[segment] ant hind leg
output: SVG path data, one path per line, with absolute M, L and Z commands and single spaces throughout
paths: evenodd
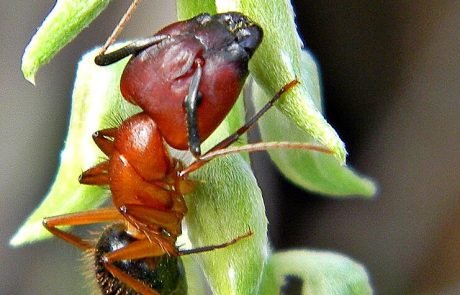
M 105 209 L 100 209 L 82 212 L 72 213 L 63 215 L 44 218 L 42 222 L 44 227 L 54 235 L 73 245 L 82 250 L 93 248 L 93 245 L 78 236 L 57 228 L 59 226 L 66 226 L 87 225 L 106 222 L 110 222 L 118 220 L 123 220 L 123 216 L 114 208 L 103 208 Z
M 105 269 L 111 273 L 115 277 L 122 282 L 139 293 L 141 294 L 154 295 L 160 294 L 140 281 L 136 279 L 124 271 L 117 267 L 114 263 L 121 260 L 133 260 L 154 257 L 158 257 L 167 254 L 161 247 L 159 244 L 156 244 L 147 239 L 143 239 L 132 242 L 126 246 L 114 251 L 103 254 L 100 259 Z
M 186 250 L 179 250 L 177 255 L 181 256 L 200 253 L 212 251 L 217 249 L 221 249 L 227 247 L 236 243 L 241 240 L 251 236 L 253 234 L 251 230 L 248 231 L 248 232 L 231 240 L 221 244 L 212 245 Z

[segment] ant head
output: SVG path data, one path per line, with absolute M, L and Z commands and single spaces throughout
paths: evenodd
M 124 98 L 140 107 L 154 120 L 166 142 L 176 149 L 185 150 L 189 148 L 189 138 L 184 101 L 186 97 L 200 97 L 195 117 L 194 137 L 202 142 L 212 133 L 228 114 L 238 97 L 249 73 L 248 64 L 255 51 L 262 41 L 263 35 L 262 28 L 246 16 L 236 11 L 215 15 L 201 14 L 191 19 L 174 23 L 159 31 L 155 36 L 168 36 L 163 41 L 155 43 L 136 54 L 127 65 L 122 75 L 120 88 Z M 196 81 L 193 85 L 192 78 Z

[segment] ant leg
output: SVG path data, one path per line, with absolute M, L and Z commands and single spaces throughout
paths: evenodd
M 133 1 L 111 34 L 104 45 L 101 49 L 98 55 L 102 55 L 105 53 L 109 46 L 113 44 L 119 35 L 120 34 L 131 17 L 133 12 L 135 11 L 141 0 L 133 0 Z
M 192 168 L 188 167 L 180 172 L 178 175 L 182 177 L 194 171 L 206 163 L 210 161 L 215 158 L 227 155 L 245 152 L 265 151 L 270 149 L 279 148 L 300 150 L 309 151 L 314 151 L 323 153 L 328 154 L 333 154 L 333 151 L 323 146 L 319 145 L 302 142 L 260 142 L 256 143 L 251 143 L 241 146 L 229 147 L 207 153 L 199 159 L 201 164 L 197 165 L 191 164 Z
M 196 70 L 192 78 L 192 79 L 187 96 L 186 96 L 183 104 L 186 111 L 186 117 L 188 137 L 188 143 L 190 152 L 192 153 L 194 157 L 199 157 L 201 154 L 201 150 L 200 145 L 201 143 L 198 131 L 197 120 L 197 107 L 200 102 L 201 98 L 198 89 L 202 74 L 202 66 L 199 61 L 195 61 L 197 66 Z
M 226 148 L 236 141 L 253 126 L 262 115 L 271 108 L 278 99 L 286 92 L 290 89 L 296 86 L 300 82 L 296 79 L 286 84 L 266 103 L 264 107 L 257 112 L 254 116 L 235 132 L 217 144 L 203 155 L 199 157 L 196 161 L 189 165 L 187 168 L 180 172 L 180 176 L 184 176 L 196 170 L 202 166 L 209 161 L 205 156 L 216 151 L 221 150 Z
M 114 262 L 122 260 L 127 260 L 140 259 L 148 257 L 158 257 L 168 253 L 163 250 L 160 244 L 151 243 L 148 239 L 143 240 L 139 240 L 132 243 L 125 247 L 109 253 L 105 254 L 102 259 L 103 259 L 104 267 L 120 280 L 141 294 L 159 294 L 148 287 L 141 282 L 135 279 L 115 266 Z M 212 251 L 212 250 L 224 248 L 252 235 L 251 230 L 245 234 L 225 243 L 209 246 L 187 250 L 178 250 L 175 255 L 181 256 Z
M 142 240 L 134 241 L 127 246 L 106 254 L 102 256 L 102 262 L 107 270 L 124 283 L 132 288 L 140 294 L 159 295 L 158 293 L 142 283 L 121 270 L 113 264 L 114 262 L 122 260 L 130 260 L 161 256 L 167 254 L 159 244 L 151 243 L 147 238 Z
M 168 254 L 159 244 L 153 243 L 147 238 L 143 238 L 135 241 L 124 247 L 108 253 L 104 254 L 103 259 L 105 262 L 110 263 L 121 260 L 130 260 L 161 256 L 165 254 Z
M 136 291 L 138 294 L 151 295 L 160 295 L 160 293 L 159 293 L 145 285 L 141 282 L 137 280 L 121 270 L 117 267 L 111 263 L 104 263 L 104 265 L 105 269 L 109 271 L 112 275 L 125 284 Z
M 216 250 L 214 249 L 220 249 L 234 244 L 241 240 L 251 236 L 253 233 L 249 230 L 248 232 L 243 235 L 237 237 L 230 241 L 220 244 L 208 246 L 201 247 L 187 250 L 179 250 L 177 255 L 181 256 L 200 253 Z
M 299 84 L 299 80 L 295 79 L 286 84 L 266 103 L 263 108 L 258 111 L 254 116 L 235 132 L 217 144 L 206 153 L 209 153 L 218 150 L 223 149 L 227 147 L 236 141 L 245 133 L 252 127 L 253 127 L 260 117 L 267 112 L 282 95 L 289 90 Z
M 155 235 L 158 235 L 160 230 L 166 230 L 170 234 L 177 236 L 181 234 L 181 221 L 186 212 L 184 211 L 167 211 L 146 207 L 145 205 L 129 204 L 123 204 L 120 208 L 121 214 L 131 223 L 147 234 L 149 232 Z M 155 225 L 155 229 L 153 227 L 148 225 Z
M 103 161 L 105 162 L 100 163 L 85 171 L 79 176 L 79 180 L 80 184 L 93 185 L 108 185 L 110 182 L 108 171 L 109 167 L 109 162 L 107 161 Z
M 171 37 L 168 35 L 155 35 L 150 37 L 142 39 L 137 40 L 119 49 L 109 53 L 102 53 L 96 56 L 94 61 L 97 65 L 101 66 L 105 66 L 110 65 L 132 54 L 136 54 L 141 51 L 147 48 L 157 44 Z
M 92 245 L 80 237 L 57 228 L 59 226 L 65 226 L 86 225 L 105 222 L 109 222 L 117 220 L 123 220 L 123 216 L 114 208 L 104 208 L 102 209 L 92 210 L 83 212 L 73 213 L 57 216 L 44 218 L 42 222 L 45 228 L 54 235 L 73 245 L 82 250 L 86 250 L 93 247 Z

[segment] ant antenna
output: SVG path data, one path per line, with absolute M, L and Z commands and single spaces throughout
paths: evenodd
M 134 12 L 141 1 L 142 0 L 133 0 L 133 1 L 115 28 L 98 54 L 98 55 L 102 55 L 107 51 L 108 47 L 114 43 L 122 31 Z

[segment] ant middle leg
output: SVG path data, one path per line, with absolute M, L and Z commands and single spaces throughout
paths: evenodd
M 236 131 L 209 150 L 207 153 L 210 153 L 214 151 L 226 148 L 235 142 L 244 134 L 251 128 L 255 125 L 255 123 L 259 120 L 261 116 L 265 114 L 283 94 L 300 83 L 296 78 L 283 86 L 255 115 Z
M 232 134 L 227 137 L 213 147 L 204 154 L 199 156 L 195 161 L 179 173 L 180 176 L 184 176 L 198 169 L 205 164 L 215 157 L 208 157 L 208 155 L 212 154 L 217 151 L 224 150 L 236 141 L 251 128 L 252 128 L 261 116 L 266 113 L 283 94 L 292 88 L 296 86 L 299 82 L 296 78 L 285 85 L 265 104 L 263 108 L 258 111 L 255 115 L 242 126 Z
M 105 253 L 100 256 L 100 262 L 106 270 L 119 280 L 141 294 L 160 294 L 121 269 L 116 264 L 117 261 L 125 260 L 124 261 L 143 259 L 146 258 L 159 257 L 168 254 L 160 245 L 151 241 L 144 236 L 143 238 L 131 242 L 127 245 L 114 251 Z

